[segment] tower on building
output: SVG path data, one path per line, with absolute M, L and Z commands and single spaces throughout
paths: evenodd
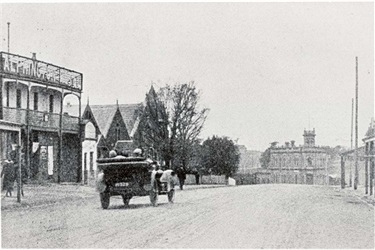
M 307 147 L 311 147 L 315 146 L 315 138 L 316 134 L 315 133 L 315 129 L 311 130 L 304 130 L 304 135 L 303 133 L 304 139 L 304 146 Z

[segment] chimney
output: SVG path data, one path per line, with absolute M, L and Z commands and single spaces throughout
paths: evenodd
M 36 60 L 36 53 L 32 53 L 32 59 L 35 60 Z
M 291 147 L 294 148 L 295 146 L 295 141 L 293 139 L 291 142 Z

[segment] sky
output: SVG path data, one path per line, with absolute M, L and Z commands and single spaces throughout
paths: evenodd
M 146 93 L 153 82 L 156 89 L 166 84 L 194 82 L 201 93 L 201 107 L 211 109 L 200 137 L 206 139 L 212 135 L 227 136 L 250 149 L 264 151 L 272 141 L 284 142 L 295 140 L 297 145 L 303 144 L 303 130 L 315 128 L 317 146 L 351 146 L 351 122 L 352 100 L 355 96 L 356 70 L 356 57 L 358 57 L 358 137 L 360 146 L 374 113 L 374 6 L 373 2 L 351 3 L 296 2 L 284 3 L 251 2 L 247 3 L 43 3 L 36 4 L 16 3 L 1 4 L 1 51 L 7 51 L 7 22 L 10 22 L 10 53 L 31 57 L 31 53 L 36 53 L 37 59 L 83 73 L 83 87 L 82 104 L 86 105 L 88 97 L 91 104 L 139 103 L 144 101 Z M 64 101 L 78 102 L 76 98 L 70 97 Z

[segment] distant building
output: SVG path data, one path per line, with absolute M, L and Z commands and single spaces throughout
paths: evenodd
M 273 143 L 269 149 L 270 161 L 268 168 L 265 170 L 259 171 L 258 175 L 258 179 L 261 179 L 263 183 L 283 183 L 306 184 L 318 184 L 323 185 L 328 183 L 328 163 L 329 157 L 327 147 L 320 147 L 315 145 L 315 129 L 311 130 L 305 130 L 303 135 L 304 139 L 304 144 L 301 146 L 296 146 L 295 141 L 287 142 L 281 146 L 277 146 L 277 143 Z
M 365 192 L 371 195 L 375 193 L 374 191 L 375 173 L 375 125 L 374 120 L 372 117 L 371 123 L 367 131 L 363 140 L 365 144 L 365 184 L 367 187 Z
M 80 115 L 74 116 L 64 113 L 63 104 L 64 98 L 69 95 L 76 96 L 81 104 L 82 84 L 83 75 L 81 73 L 45 62 L 37 60 L 35 54 L 31 58 L 4 52 L 0 52 L 0 130 L 1 144 L 0 153 L 1 161 L 9 156 L 9 152 L 17 146 L 21 147 L 26 164 L 26 171 L 30 179 L 48 180 L 58 182 L 76 182 L 80 180 L 81 160 L 80 162 L 81 148 L 80 144 L 81 132 Z
M 238 147 L 240 154 L 240 160 L 238 169 L 237 173 L 240 174 L 250 174 L 253 169 L 261 168 L 260 167 L 260 161 L 261 152 L 248 150 L 244 145 L 238 145 Z
M 345 166 L 345 185 L 352 187 L 354 185 L 355 171 L 355 150 L 354 149 L 350 150 L 347 150 L 340 155 L 344 156 Z M 357 152 L 358 158 L 358 185 L 365 185 L 365 179 L 366 181 L 365 174 L 365 146 L 360 146 L 362 147 L 358 147 L 358 154 Z M 341 179 L 341 160 L 337 159 L 335 163 L 336 167 L 337 176 Z

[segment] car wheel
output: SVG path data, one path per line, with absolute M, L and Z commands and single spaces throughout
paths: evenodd
M 122 198 L 125 206 L 129 206 L 130 199 L 133 198 L 128 196 L 122 195 Z
M 167 196 L 168 194 L 168 201 L 171 203 L 175 202 L 174 201 L 175 193 L 174 189 L 172 189 L 168 192 Z
M 158 200 L 158 192 L 153 190 L 151 190 L 150 193 L 150 199 L 151 203 L 153 206 L 157 206 Z
M 110 199 L 110 194 L 106 192 L 102 192 L 104 193 L 100 193 L 100 197 L 101 203 L 103 209 L 107 209 L 109 207 Z

